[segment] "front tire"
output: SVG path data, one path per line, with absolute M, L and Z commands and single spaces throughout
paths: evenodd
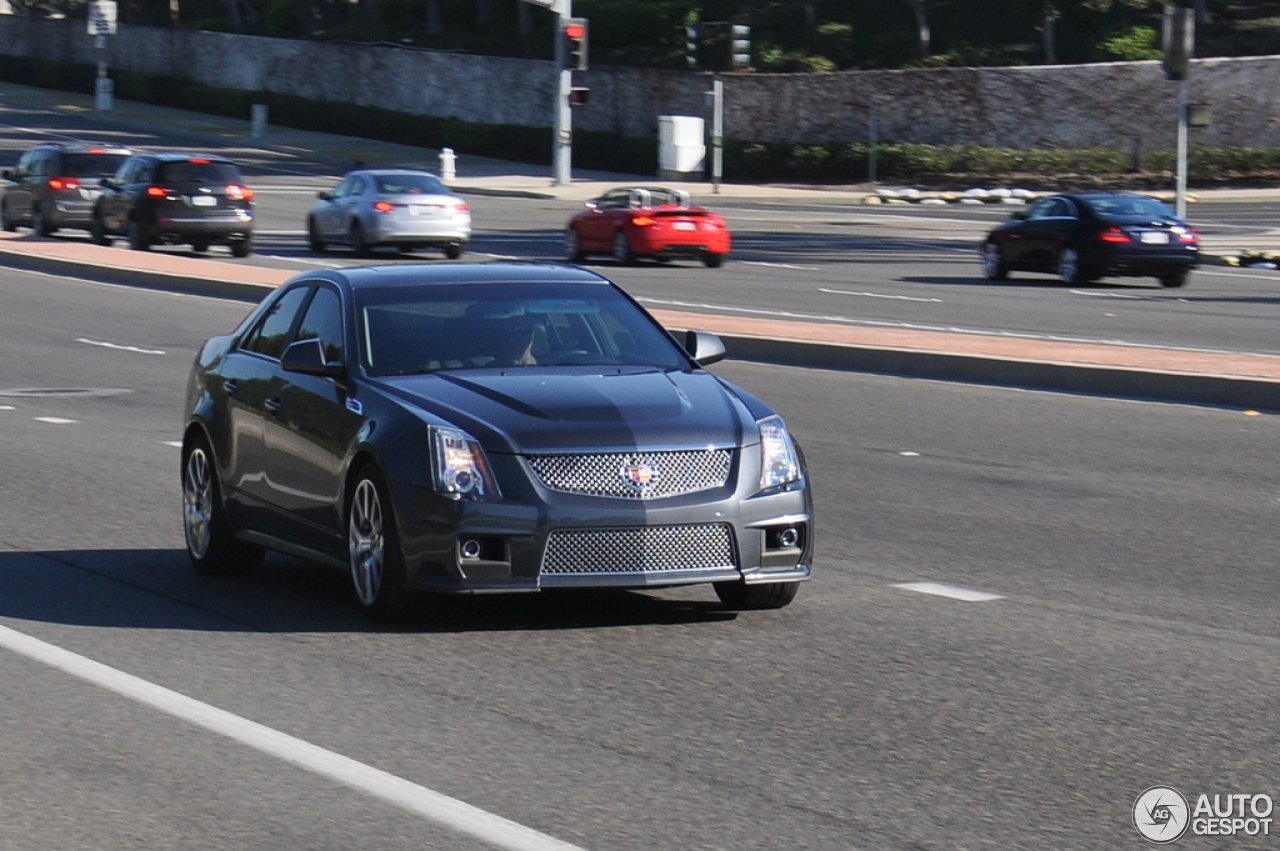
M 102 220 L 100 214 L 95 213 L 92 220 L 90 230 L 92 242 L 96 245 L 103 246 L 111 246 L 112 240 L 107 234 Z
M 988 280 L 1001 281 L 1008 279 L 1008 268 L 1002 256 L 999 246 L 993 242 L 986 242 L 983 247 L 982 258 L 984 273 Z
M 367 619 L 379 622 L 392 622 L 403 619 L 408 607 L 408 594 L 405 584 L 404 564 L 389 493 L 374 465 L 370 463 L 359 471 L 351 494 L 347 515 L 349 561 L 352 581 L 357 600 Z
M 714 583 L 714 589 L 718 597 L 727 608 L 742 611 L 776 609 L 789 605 L 795 598 L 799 589 L 799 582 L 753 584 L 749 585 L 740 580 Z
M 580 263 L 584 260 L 585 255 L 581 248 L 580 238 L 576 228 L 571 228 L 566 229 L 564 240 L 564 255 L 567 261 L 573 263 Z
M 212 452 L 206 439 L 202 435 L 189 442 L 182 461 L 183 509 L 183 525 L 188 554 L 196 570 L 203 575 L 243 575 L 251 573 L 260 566 L 264 555 L 263 549 L 239 541 L 232 537 L 221 499 L 221 489 Z
M 0 203 L 0 227 L 6 232 L 15 232 L 17 227 L 16 224 L 12 219 L 10 215 L 7 203 Z
M 319 233 L 317 224 L 313 216 L 308 219 L 308 246 L 310 251 L 314 253 L 324 253 L 326 249 L 326 244 L 321 238 Z

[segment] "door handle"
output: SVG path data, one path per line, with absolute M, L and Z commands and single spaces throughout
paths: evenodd
M 240 385 L 238 381 L 232 379 L 226 381 L 224 385 L 225 393 L 229 396 L 233 396 L 238 390 Z
M 264 406 L 268 412 L 274 415 L 279 413 L 283 406 L 282 401 L 277 397 L 269 397 L 264 402 Z

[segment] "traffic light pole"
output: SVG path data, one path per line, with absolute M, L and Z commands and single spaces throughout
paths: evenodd
M 572 69 L 568 67 L 567 47 L 563 33 L 568 20 L 572 17 L 571 0 L 562 0 L 556 30 L 555 61 L 558 72 L 557 89 L 555 98 L 554 119 L 555 136 L 553 146 L 554 186 L 568 186 L 571 181 L 572 140 L 572 113 L 570 99 L 572 84 Z
M 722 174 L 723 138 L 724 130 L 723 81 L 720 76 L 716 75 L 713 82 L 712 99 L 713 112 L 712 121 L 712 174 L 713 194 L 719 194 Z
M 1178 82 L 1178 113 L 1175 205 L 1178 218 L 1186 220 L 1187 190 L 1188 121 L 1188 84 L 1185 78 Z

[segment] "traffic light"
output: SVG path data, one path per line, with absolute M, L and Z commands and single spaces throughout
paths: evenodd
M 686 64 L 689 69 L 695 69 L 699 67 L 700 29 L 698 25 L 687 25 L 685 28 L 685 48 Z
M 587 18 L 569 18 L 564 20 L 562 28 L 562 35 L 564 42 L 564 67 L 575 70 L 586 70 L 588 66 L 587 49 L 588 27 Z
M 581 106 L 587 104 L 590 92 L 590 87 L 571 87 L 569 93 L 568 98 L 570 106 Z
M 1163 23 L 1163 68 L 1167 79 L 1175 81 L 1185 80 L 1190 60 L 1194 53 L 1194 11 L 1191 9 L 1166 6 Z
M 740 70 L 749 68 L 751 64 L 750 47 L 750 26 L 735 23 L 731 27 L 731 61 L 730 65 L 733 70 Z

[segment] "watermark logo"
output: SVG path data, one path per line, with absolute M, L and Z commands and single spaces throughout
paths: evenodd
M 1175 789 L 1165 786 L 1154 786 L 1140 794 L 1133 805 L 1133 823 L 1143 837 L 1156 844 L 1165 844 L 1177 841 L 1186 831 L 1190 823 L 1188 801 Z

